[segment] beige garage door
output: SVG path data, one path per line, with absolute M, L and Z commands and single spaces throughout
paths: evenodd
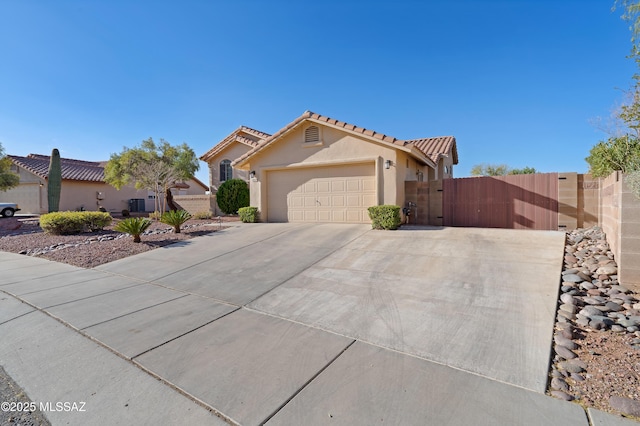
M 272 222 L 324 222 L 347 223 L 366 223 L 370 222 L 367 211 L 368 206 L 376 205 L 376 191 L 374 167 L 373 163 L 342 166 L 320 167 L 288 170 L 268 171 L 268 193 L 267 198 L 268 220 Z

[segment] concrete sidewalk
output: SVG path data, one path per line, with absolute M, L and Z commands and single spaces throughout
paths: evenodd
M 371 424 L 375 422 L 426 425 L 541 425 L 636 424 L 602 413 L 584 411 L 580 406 L 544 396 L 564 241 L 562 233 L 543 232 L 436 228 L 381 232 L 359 225 L 260 224 L 236 227 L 88 270 L 27 257 L 0 252 L 0 363 L 34 402 L 86 402 L 84 412 L 46 411 L 52 424 L 265 424 Z

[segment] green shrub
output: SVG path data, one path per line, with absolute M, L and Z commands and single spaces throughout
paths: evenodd
M 112 218 L 110 214 L 105 212 L 83 211 L 82 215 L 84 219 L 85 225 L 90 231 L 97 231 L 101 230 L 112 222 Z
M 400 226 L 401 222 L 400 211 L 400 207 L 396 205 L 381 205 L 377 206 L 373 206 L 368 208 L 369 217 L 372 219 L 372 229 L 378 229 L 395 230 Z
M 131 217 L 123 220 L 117 223 L 114 229 L 119 232 L 123 232 L 133 236 L 133 242 L 136 243 L 142 242 L 141 241 L 140 235 L 151 225 L 151 221 L 149 219 L 138 217 Z
M 238 213 L 240 218 L 242 222 L 247 223 L 254 223 L 258 222 L 259 218 L 259 213 L 257 207 L 243 207 L 238 209 Z
M 93 231 L 97 231 L 110 224 L 112 219 L 109 213 L 101 212 L 90 212 L 86 211 L 78 212 L 64 211 L 66 212 L 54 212 L 45 214 L 40 217 L 40 227 L 47 233 L 56 235 L 75 234 L 81 233 L 88 230 Z
M 181 233 L 181 225 L 191 218 L 191 215 L 187 211 L 183 210 L 177 210 L 173 211 L 165 212 L 161 217 L 160 222 L 173 226 L 175 233 Z
M 218 189 L 216 196 L 217 203 L 221 211 L 227 214 L 236 214 L 240 208 L 249 206 L 250 198 L 249 188 L 246 182 L 241 179 L 231 179 L 224 182 Z
M 202 220 L 210 219 L 213 217 L 213 213 L 209 211 L 200 211 L 202 212 L 197 212 L 193 214 L 193 218 L 195 219 Z
M 157 221 L 161 219 L 161 214 L 159 211 L 156 211 L 149 213 L 149 215 L 148 215 L 150 219 L 155 220 Z

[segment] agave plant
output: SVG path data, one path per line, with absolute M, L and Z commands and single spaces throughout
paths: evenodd
M 160 222 L 164 223 L 174 227 L 175 233 L 181 233 L 181 225 L 191 218 L 191 215 L 187 211 L 183 210 L 174 210 L 176 211 L 171 211 L 164 213 L 161 217 Z
M 151 221 L 145 218 L 137 217 L 125 219 L 119 222 L 114 228 L 117 231 L 126 233 L 133 236 L 133 242 L 136 243 L 142 242 L 141 241 L 140 235 L 151 225 Z

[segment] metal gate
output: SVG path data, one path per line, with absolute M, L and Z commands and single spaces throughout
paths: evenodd
M 448 226 L 499 228 L 519 229 L 558 230 L 558 173 L 513 175 L 495 177 L 483 177 L 443 179 L 443 225 Z

